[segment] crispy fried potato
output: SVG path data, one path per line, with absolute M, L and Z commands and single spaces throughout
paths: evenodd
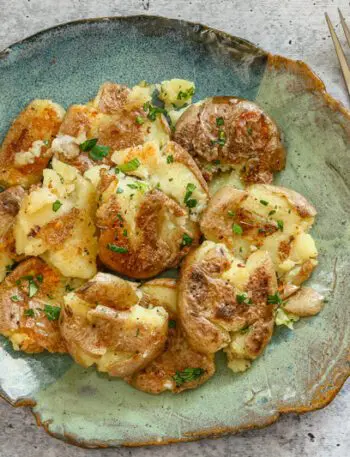
M 268 116 L 254 103 L 250 101 L 233 97 L 219 97 L 209 98 L 200 103 L 191 106 L 185 111 L 177 122 L 174 136 L 174 140 L 183 146 L 197 160 L 209 180 L 212 176 L 211 171 L 215 171 L 215 167 L 226 170 L 230 168 L 234 168 L 239 170 L 242 181 L 246 183 L 272 183 L 273 173 L 283 169 L 285 165 L 285 151 L 280 139 L 280 135 L 277 127 L 273 120 Z
M 65 296 L 60 321 L 60 331 L 66 342 L 68 350 L 76 362 L 86 367 L 96 364 L 98 370 L 113 376 L 125 377 L 144 367 L 159 355 L 163 350 L 167 335 L 168 313 L 161 307 L 146 308 L 139 303 L 141 293 L 135 284 L 105 273 L 98 273 L 95 277 L 75 292 Z
M 142 146 L 115 152 L 112 159 L 127 175 L 120 171 L 118 174 L 103 172 L 104 178 L 99 187 L 102 193 L 96 219 L 100 230 L 99 245 L 99 257 L 104 264 L 115 271 L 134 278 L 149 278 L 166 269 L 177 266 L 182 258 L 186 255 L 190 247 L 198 244 L 200 233 L 196 220 L 201 210 L 206 204 L 208 196 L 205 182 L 191 157 L 179 146 L 174 143 L 168 143 L 161 150 L 156 142 L 149 142 Z M 186 195 L 194 204 L 186 204 Z M 137 167 L 124 168 L 135 162 Z M 187 190 L 190 184 L 192 191 Z
M 175 393 L 181 392 L 184 390 L 195 388 L 207 381 L 215 373 L 214 354 L 204 354 L 192 349 L 188 343 L 180 322 L 178 318 L 177 305 L 178 295 L 176 281 L 169 279 L 157 279 L 145 283 L 141 288 L 143 294 L 141 303 L 150 306 L 161 306 L 165 308 L 169 315 L 169 325 L 168 336 L 163 353 L 154 360 L 143 369 L 126 379 L 134 387 L 145 392 L 156 394 L 169 390 Z
M 7 186 L 12 186 L 19 185 L 27 187 L 40 181 L 42 177 L 42 171 L 47 165 L 52 155 L 50 148 L 51 143 L 58 131 L 62 121 L 65 112 L 63 108 L 57 104 L 49 100 L 33 100 L 19 115 L 13 123 L 6 136 L 0 149 L 0 184 Z
M 21 186 L 15 186 L 0 193 L 0 218 L 1 222 L 0 231 L 0 283 L 4 279 L 6 274 L 11 268 L 12 264 L 16 261 L 20 260 L 21 257 L 17 255 L 15 248 L 15 242 L 13 230 L 13 225 L 14 227 L 16 217 L 19 211 L 21 203 L 25 195 L 25 192 Z
M 70 283 L 69 279 L 62 277 L 56 270 L 51 268 L 42 260 L 38 258 L 31 258 L 20 263 L 13 272 L 9 274 L 0 286 L 0 333 L 9 338 L 13 345 L 14 349 L 32 353 L 37 353 L 46 350 L 50 352 L 66 352 L 66 346 L 59 332 L 58 319 L 65 289 Z
M 289 298 L 283 306 L 283 310 L 294 315 L 301 317 L 307 317 L 312 316 L 318 314 L 322 310 L 324 303 L 323 296 L 313 289 L 309 287 L 302 287 L 294 294 Z
M 214 195 L 203 215 L 200 225 L 203 233 L 207 239 L 217 242 L 224 242 L 228 248 L 233 250 L 236 256 L 246 259 L 253 250 L 260 249 L 268 251 L 275 266 L 276 271 L 281 282 L 286 285 L 289 283 L 299 285 L 308 278 L 317 264 L 317 250 L 313 238 L 307 232 L 313 224 L 316 212 L 313 206 L 301 195 L 289 189 L 270 185 L 255 184 L 244 190 L 239 190 L 231 186 L 225 186 Z
M 14 230 L 16 242 L 16 250 L 18 254 L 43 256 L 47 262 L 57 268 L 64 276 L 88 279 L 96 274 L 97 240 L 95 236 L 96 229 L 94 223 L 96 203 L 96 192 L 91 182 L 86 179 L 74 168 L 61 162 L 54 158 L 52 162 L 52 169 L 44 169 L 44 179 L 42 187 L 34 188 L 23 200 Z
M 110 158 L 113 151 L 139 145 L 146 141 L 153 139 L 162 144 L 169 139 L 170 130 L 164 115 L 158 114 L 153 121 L 149 120 L 144 106 L 151 101 L 151 88 L 138 86 L 131 89 L 114 83 L 107 82 L 103 84 L 94 100 L 86 105 L 72 105 L 68 110 L 60 129 L 59 134 L 53 143 L 52 148 L 56 156 L 61 160 L 77 168 L 83 173 L 96 164 L 90 153 L 81 151 L 79 145 L 88 139 L 98 138 L 98 145 L 110 147 L 109 154 L 99 162 L 111 165 Z
M 198 248 L 190 253 L 182 266 L 179 288 L 179 315 L 189 342 L 193 348 L 203 353 L 213 353 L 223 348 L 228 353 L 230 362 L 236 358 L 244 359 L 247 368 L 250 359 L 257 357 L 262 351 L 271 337 L 274 319 L 274 305 L 268 303 L 268 297 L 277 291 L 277 281 L 272 262 L 267 252 L 257 251 L 250 256 L 245 264 L 232 256 L 224 245 L 206 241 Z M 244 333 L 248 339 L 245 343 L 243 352 L 239 354 L 235 349 L 234 342 Z

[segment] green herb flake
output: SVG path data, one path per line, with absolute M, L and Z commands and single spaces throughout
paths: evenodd
M 177 99 L 180 100 L 186 100 L 190 98 L 194 95 L 195 91 L 195 88 L 193 86 L 188 89 L 189 90 L 183 91 L 179 91 L 178 96 L 177 94 Z
M 123 222 L 123 218 L 121 214 L 119 213 L 117 213 L 117 217 L 119 221 Z
M 230 210 L 228 212 L 228 216 L 233 217 L 234 217 L 236 213 L 234 211 Z
M 65 286 L 65 290 L 68 292 L 70 292 L 74 290 L 74 288 L 68 284 Z M 50 298 L 52 297 L 47 296 Z
M 24 312 L 24 316 L 28 317 L 32 317 L 33 318 L 35 314 L 34 315 L 34 310 L 32 309 L 26 309 Z
M 277 220 L 276 223 L 277 221 L 277 226 L 280 231 L 283 231 L 284 227 L 284 224 L 282 220 Z
M 236 296 L 236 300 L 238 304 L 241 304 L 245 302 L 246 301 L 248 297 L 244 294 L 237 294 Z
M 85 152 L 90 151 L 97 143 L 98 139 L 97 138 L 94 138 L 87 140 L 79 145 L 80 149 L 81 150 Z
M 196 199 L 192 199 L 190 198 L 196 188 L 196 186 L 192 183 L 188 183 L 186 187 L 186 191 L 184 199 L 184 202 L 188 208 L 194 208 L 197 204 L 198 203 Z
M 36 276 L 36 280 L 40 283 L 44 282 L 43 281 L 43 275 L 41 274 L 39 274 Z
M 217 117 L 216 120 L 216 125 L 219 127 L 223 125 L 224 125 L 224 121 L 223 117 Z
M 124 190 L 122 188 L 118 187 L 116 191 L 117 194 L 120 194 L 124 192 Z
M 137 116 L 136 118 L 136 122 L 139 126 L 140 125 L 144 124 L 145 120 L 142 116 Z
M 132 189 L 138 189 L 138 185 L 134 183 L 128 183 L 127 186 Z
M 176 321 L 174 320 L 169 320 L 168 327 L 171 328 L 176 328 Z
M 177 387 L 181 386 L 182 384 L 196 380 L 201 377 L 204 373 L 204 370 L 201 368 L 192 368 L 188 367 L 190 368 L 186 368 L 182 371 L 176 371 L 176 373 L 173 377 Z
M 248 127 L 247 130 L 248 135 L 251 136 L 253 132 L 253 131 L 252 127 Z
M 20 298 L 16 295 L 15 295 L 11 297 L 11 300 L 14 302 L 16 302 L 20 301 Z
M 135 158 L 131 160 L 124 164 L 119 165 L 119 169 L 124 173 L 135 171 L 141 164 L 138 158 Z
M 267 302 L 269 304 L 281 305 L 284 302 L 277 291 L 274 295 L 268 295 Z
M 184 233 L 183 235 L 181 247 L 182 245 L 182 247 L 187 246 L 191 246 L 193 241 L 193 237 L 192 239 L 188 234 Z
M 53 203 L 52 208 L 52 209 L 55 213 L 56 212 L 61 208 L 62 204 L 59 200 L 57 200 Z
M 110 243 L 108 243 L 107 248 L 113 252 L 123 254 L 128 253 L 128 249 L 126 247 L 118 246 L 114 244 Z
M 174 162 L 174 160 L 173 155 L 169 155 L 168 157 L 167 155 L 167 163 L 170 164 Z
M 271 216 L 276 213 L 276 210 L 271 210 L 268 214 L 268 216 Z
M 249 330 L 249 325 L 247 325 L 243 327 L 240 331 L 240 333 L 244 334 L 248 332 Z
M 234 234 L 238 235 L 242 235 L 243 234 L 243 230 L 241 226 L 237 224 L 233 224 L 232 226 L 232 230 Z
M 29 281 L 29 287 L 28 294 L 31 299 L 37 292 L 38 292 L 39 288 L 35 282 L 36 281 L 30 280 Z
M 167 115 L 167 111 L 163 108 L 157 106 L 153 106 L 150 102 L 146 102 L 143 106 L 144 111 L 147 113 L 147 116 L 149 120 L 154 121 L 156 120 L 157 115 L 162 114 Z
M 0 193 L 4 192 L 5 190 L 6 189 L 2 186 L 0 186 Z
M 110 146 L 96 145 L 89 151 L 89 154 L 90 158 L 96 161 L 104 160 L 102 159 L 107 156 L 109 156 L 108 155 L 110 151 Z
M 268 206 L 269 202 L 265 200 L 260 200 L 260 204 L 265 205 L 263 206 Z
M 125 228 L 123 231 L 123 236 L 126 237 L 128 236 L 127 230 Z
M 45 304 L 44 308 L 44 312 L 46 316 L 49 321 L 55 321 L 59 319 L 61 308 L 57 306 L 53 306 L 48 304 Z

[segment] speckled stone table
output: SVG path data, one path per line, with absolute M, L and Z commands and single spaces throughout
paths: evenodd
M 349 102 L 323 14 L 327 9 L 336 24 L 337 30 L 341 32 L 335 6 L 341 7 L 345 15 L 350 18 L 350 6 L 348 1 L 338 0 L 335 5 L 333 0 L 207 0 L 177 1 L 154 0 L 0 0 L 0 49 L 40 30 L 61 23 L 81 18 L 117 15 L 152 14 L 197 21 L 250 40 L 271 52 L 306 61 L 325 82 L 329 92 L 348 106 Z M 348 457 L 350 453 L 350 383 L 348 382 L 332 403 L 324 409 L 302 416 L 284 416 L 280 421 L 266 429 L 247 432 L 239 435 L 157 448 L 86 450 L 73 447 L 47 436 L 43 430 L 37 428 L 33 417 L 28 409 L 11 407 L 0 399 L 0 457 L 17 457 L 25 455 L 40 457 L 79 457 L 90 453 L 96 457 L 120 456 L 167 457 L 181 456 L 250 457 L 264 456 L 285 457 Z

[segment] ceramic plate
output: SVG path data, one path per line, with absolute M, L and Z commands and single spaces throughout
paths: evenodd
M 277 177 L 277 182 L 291 187 L 305 195 L 318 208 L 318 217 L 313 232 L 320 254 L 320 263 L 309 284 L 326 295 L 328 302 L 324 310 L 316 317 L 299 321 L 293 330 L 279 328 L 264 354 L 244 374 L 234 374 L 226 368 L 224 358 L 219 354 L 217 374 L 199 389 L 175 396 L 169 393 L 155 396 L 137 391 L 123 382 L 79 367 L 67 356 L 45 354 L 30 356 L 13 351 L 5 339 L 0 339 L 0 375 L 1 395 L 14 405 L 30 404 L 39 421 L 51 434 L 74 443 L 90 447 L 99 446 L 154 444 L 193 439 L 267 425 L 275 421 L 281 413 L 307 411 L 325 406 L 339 390 L 349 374 L 350 310 L 350 222 L 350 114 L 327 94 L 322 83 L 305 64 L 269 54 L 246 41 L 197 24 L 160 18 L 140 17 L 100 19 L 70 23 L 40 33 L 14 45 L 0 54 L 0 136 L 4 136 L 11 122 L 27 102 L 34 98 L 51 98 L 66 107 L 72 103 L 89 101 L 103 81 L 110 80 L 132 85 L 143 79 L 156 82 L 176 77 L 194 80 L 197 87 L 196 100 L 215 94 L 240 96 L 256 101 L 274 118 L 282 131 L 288 152 L 287 169 Z

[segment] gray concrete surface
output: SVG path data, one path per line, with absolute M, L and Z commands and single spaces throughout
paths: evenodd
M 0 0 L 0 49 L 39 30 L 61 23 L 81 18 L 113 15 L 152 14 L 201 22 L 247 39 L 272 52 L 306 61 L 324 81 L 330 93 L 348 106 L 348 99 L 323 14 L 327 10 L 335 22 L 337 31 L 341 32 L 336 7 L 340 7 L 350 22 L 350 3 L 344 0 L 245 0 L 194 0 L 190 1 L 180 0 L 168 1 L 162 0 Z M 10 407 L 0 399 L 0 457 L 17 457 L 25 455 L 39 457 L 80 457 L 90 454 L 96 457 L 123 456 L 164 457 L 184 456 L 201 457 L 229 457 L 234 456 L 253 457 L 348 457 L 350 453 L 350 384 L 349 381 L 332 403 L 325 409 L 301 416 L 285 416 L 277 423 L 266 429 L 248 432 L 234 436 L 158 448 L 85 450 L 73 447 L 47 436 L 43 430 L 37 428 L 35 421 L 28 409 Z M 343 45 L 345 40 L 341 33 Z

